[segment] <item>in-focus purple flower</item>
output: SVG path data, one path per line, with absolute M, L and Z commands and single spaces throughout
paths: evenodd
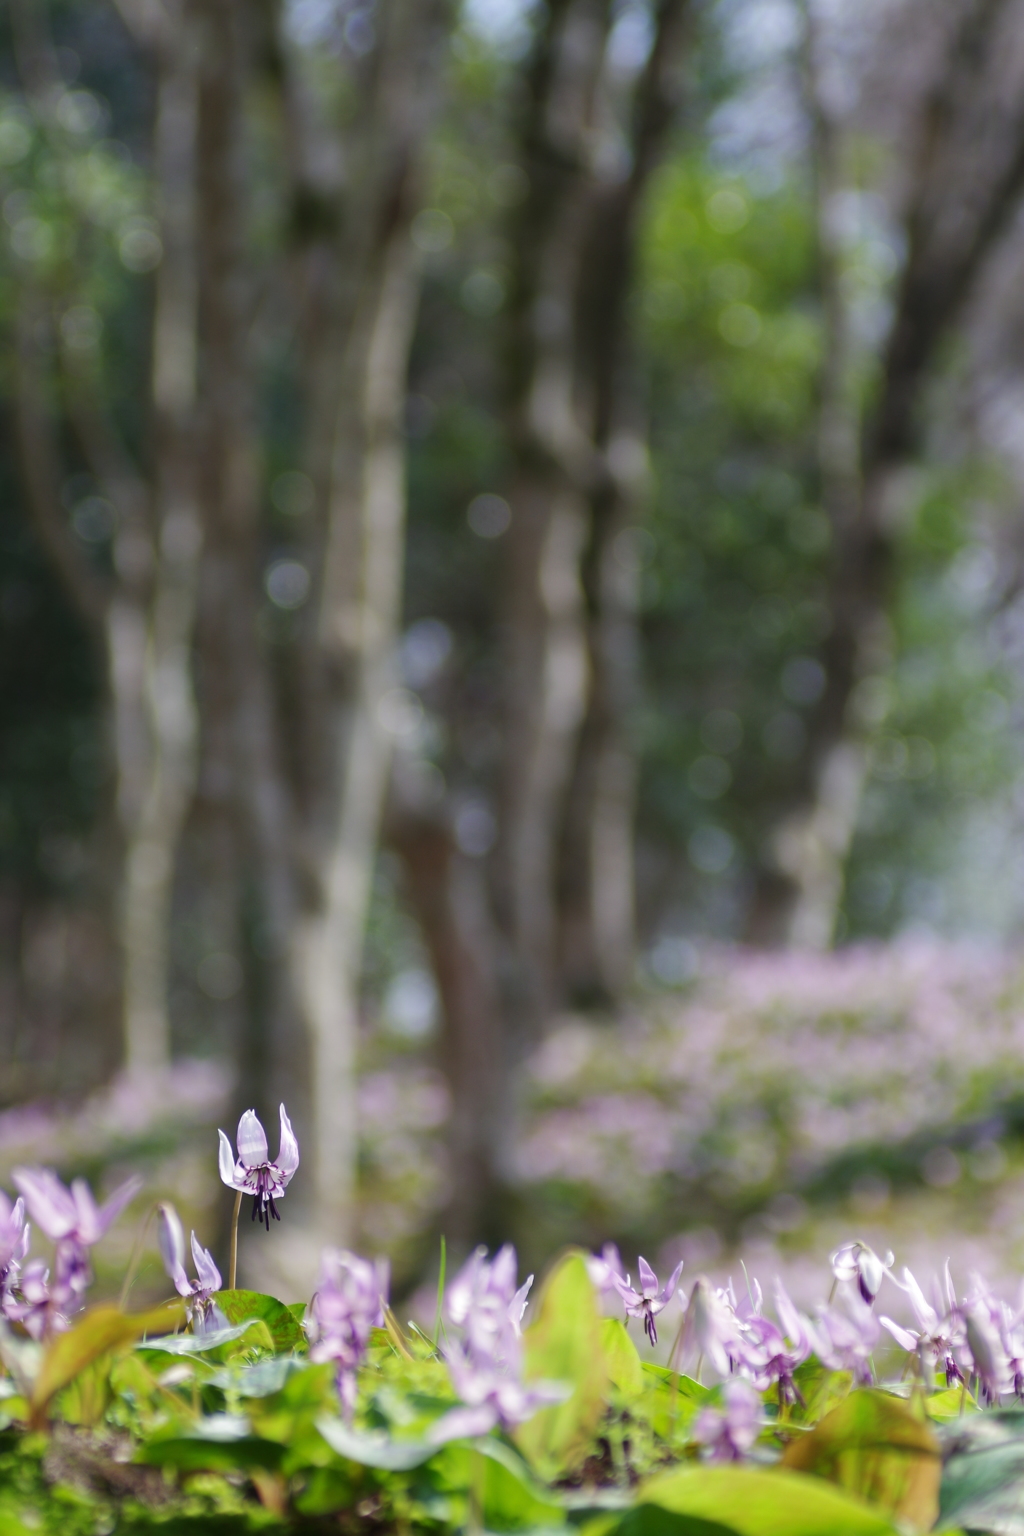
M 902 1281 L 895 1282 L 907 1294 L 918 1325 L 917 1330 L 908 1330 L 884 1315 L 879 1320 L 903 1348 L 917 1355 L 923 1370 L 926 1355 L 931 1354 L 935 1363 L 943 1369 L 948 1387 L 963 1380 L 963 1373 L 956 1357 L 956 1348 L 964 1342 L 964 1318 L 956 1298 L 948 1261 L 945 1267 L 946 1298 L 944 1308 L 941 1299 L 936 1307 L 928 1302 L 912 1273 L 905 1266 Z
M 182 1225 L 173 1205 L 164 1201 L 157 1208 L 158 1242 L 165 1269 L 179 1293 L 187 1301 L 187 1311 L 195 1333 L 226 1326 L 227 1320 L 211 1297 L 222 1288 L 221 1275 L 210 1253 L 198 1243 L 194 1230 L 191 1234 L 191 1248 L 197 1276 L 196 1281 L 190 1281 L 185 1270 L 185 1249 Z
M 315 1363 L 336 1362 L 338 1391 L 346 1416 L 351 1417 L 356 1404 L 357 1370 L 365 1354 L 372 1327 L 383 1325 L 383 1309 L 387 1301 L 389 1282 L 389 1267 L 386 1260 L 368 1261 L 346 1251 L 326 1250 L 323 1255 L 320 1283 L 307 1311 L 305 1325 L 310 1342 L 310 1357 Z
M 838 1281 L 855 1282 L 865 1303 L 871 1306 L 879 1293 L 885 1274 L 891 1270 L 894 1262 L 894 1254 L 889 1250 L 883 1260 L 867 1244 L 859 1239 L 843 1244 L 831 1254 L 830 1259 L 833 1274 Z
M 445 1308 L 448 1320 L 456 1327 L 464 1330 L 471 1349 L 488 1354 L 500 1353 L 506 1335 L 519 1336 L 528 1296 L 534 1278 L 531 1274 L 521 1287 L 517 1287 L 518 1269 L 516 1252 L 512 1244 L 505 1244 L 489 1262 L 486 1247 L 478 1246 L 448 1287 L 445 1298 Z
M 733 1377 L 721 1387 L 722 1407 L 708 1406 L 696 1416 L 691 1433 L 692 1440 L 704 1448 L 707 1459 L 713 1461 L 738 1461 L 752 1449 L 765 1422 L 761 1400 L 754 1388 L 745 1379 Z
M 871 1358 L 880 1336 L 880 1325 L 871 1308 L 861 1297 L 859 1291 L 850 1289 L 842 1295 L 835 1305 L 819 1307 L 816 1323 L 812 1327 L 813 1348 L 820 1361 L 830 1369 L 852 1371 L 856 1383 L 869 1386 L 872 1381 Z
M 644 1329 L 652 1346 L 657 1342 L 655 1318 L 665 1307 L 675 1293 L 683 1267 L 683 1260 L 678 1264 L 663 1288 L 659 1288 L 657 1277 L 645 1259 L 641 1256 L 638 1262 L 640 1289 L 636 1290 L 631 1286 L 629 1276 L 624 1280 L 615 1275 L 613 1282 L 624 1304 L 628 1316 L 642 1317 Z
M 283 1103 L 280 1107 L 280 1147 L 277 1162 L 270 1162 L 267 1136 L 254 1110 L 246 1110 L 240 1118 L 237 1133 L 237 1161 L 224 1130 L 219 1131 L 219 1171 L 221 1180 L 229 1187 L 253 1198 L 252 1219 L 265 1223 L 268 1233 L 271 1218 L 280 1219 L 274 1202 L 283 1196 L 299 1165 L 299 1148 Z

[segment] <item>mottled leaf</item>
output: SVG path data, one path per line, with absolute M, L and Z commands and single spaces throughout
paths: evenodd
M 305 1347 L 306 1339 L 299 1321 L 291 1310 L 275 1298 L 259 1293 L 237 1289 L 218 1292 L 215 1301 L 230 1324 L 239 1324 L 248 1320 L 259 1320 L 266 1326 L 276 1352 L 287 1352 Z
M 141 1335 L 165 1333 L 184 1321 L 184 1304 L 176 1301 L 143 1314 L 127 1314 L 112 1306 L 102 1306 L 91 1309 L 68 1331 L 55 1338 L 48 1346 L 33 1387 L 31 1402 L 33 1420 L 38 1424 L 44 1419 L 47 1407 L 54 1394 L 69 1384 L 82 1371 L 106 1352 L 134 1343 Z

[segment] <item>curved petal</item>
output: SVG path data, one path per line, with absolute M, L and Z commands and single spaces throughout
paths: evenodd
M 40 1168 L 15 1168 L 12 1174 L 12 1180 L 26 1200 L 27 1207 L 33 1219 L 47 1236 L 58 1241 L 74 1230 L 78 1219 L 77 1207 L 71 1194 L 63 1185 L 52 1170 Z
M 298 1144 L 283 1102 L 280 1106 L 280 1147 L 277 1163 L 285 1186 L 289 1182 L 299 1166 L 300 1157 Z
M 884 1315 L 879 1317 L 879 1322 L 906 1351 L 915 1351 L 918 1346 L 918 1338 L 913 1334 Z
M 638 1289 L 645 1298 L 651 1299 L 657 1295 L 659 1287 L 656 1274 L 644 1258 L 640 1257 L 638 1261 L 639 1283 Z
M 660 1294 L 658 1298 L 662 1306 L 666 1305 L 676 1290 L 685 1262 L 681 1260 L 677 1265 Z
M 254 1110 L 248 1109 L 240 1118 L 237 1133 L 238 1160 L 245 1168 L 253 1168 L 267 1164 L 269 1160 L 269 1150 L 265 1131 Z
M 232 1189 L 244 1192 L 245 1188 L 244 1182 L 237 1175 L 234 1155 L 229 1141 L 222 1129 L 218 1131 L 219 1141 L 218 1155 L 219 1165 L 219 1175 L 222 1182 Z
M 527 1303 L 527 1299 L 534 1280 L 532 1273 L 516 1292 L 509 1306 L 509 1316 L 517 1336 L 521 1331 L 521 1326 Z
M 158 1245 L 166 1273 L 177 1285 L 179 1273 L 184 1276 L 184 1236 L 180 1219 L 173 1205 L 168 1202 L 161 1202 L 157 1208 L 157 1233 Z
M 191 1235 L 191 1247 L 197 1275 L 202 1289 L 209 1291 L 219 1291 L 222 1287 L 222 1279 L 219 1271 L 210 1253 L 199 1244 L 193 1231 Z
M 96 1243 L 102 1235 L 100 1211 L 85 1179 L 75 1178 L 70 1187 L 77 1211 L 76 1233 L 81 1242 L 88 1244 Z
M 143 1179 L 137 1175 L 133 1175 L 118 1187 L 98 1211 L 99 1236 L 106 1232 L 143 1186 Z
M 454 1408 L 433 1423 L 425 1437 L 432 1444 L 441 1445 L 455 1439 L 474 1438 L 488 1433 L 498 1422 L 497 1410 L 488 1403 L 476 1407 Z

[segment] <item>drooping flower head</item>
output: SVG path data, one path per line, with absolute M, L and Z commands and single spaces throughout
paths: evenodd
M 820 1361 L 830 1369 L 851 1371 L 858 1385 L 870 1385 L 872 1381 L 871 1358 L 881 1333 L 879 1321 L 868 1304 L 863 1301 L 859 1291 L 850 1288 L 832 1305 L 819 1307 L 817 1319 L 812 1326 L 813 1349 Z
M 744 1378 L 732 1377 L 721 1388 L 722 1406 L 708 1406 L 698 1414 L 691 1432 L 692 1439 L 704 1449 L 707 1460 L 714 1461 L 738 1461 L 751 1450 L 765 1422 L 761 1398 Z
M 859 1239 L 843 1244 L 830 1255 L 830 1262 L 836 1281 L 855 1282 L 863 1300 L 868 1306 L 872 1306 L 878 1294 L 885 1276 L 892 1268 L 894 1261 L 894 1254 L 889 1250 L 882 1259 L 867 1244 Z
M 211 1297 L 222 1288 L 221 1275 L 210 1253 L 198 1243 L 194 1230 L 191 1234 L 191 1248 L 197 1276 L 195 1281 L 189 1281 L 184 1264 L 185 1256 L 184 1235 L 180 1220 L 173 1205 L 165 1201 L 157 1207 L 158 1242 L 165 1269 L 180 1295 L 186 1299 L 187 1311 L 195 1333 L 226 1326 L 227 1320 Z
M 917 1355 L 923 1371 L 928 1356 L 945 1372 L 947 1387 L 963 1381 L 963 1373 L 957 1358 L 957 1351 L 964 1341 L 964 1319 L 962 1310 L 957 1301 L 948 1261 L 945 1267 L 945 1301 L 939 1296 L 937 1284 L 935 1288 L 936 1305 L 930 1304 L 911 1272 L 905 1266 L 902 1281 L 896 1282 L 907 1294 L 918 1325 L 917 1329 L 907 1329 L 886 1316 L 881 1316 L 880 1321 L 903 1348 Z
M 626 1272 L 617 1246 L 610 1242 L 603 1245 L 600 1255 L 588 1254 L 586 1258 L 587 1271 L 592 1284 L 600 1295 L 618 1295 L 615 1283 L 616 1278 L 626 1280 Z
M 387 1302 L 389 1282 L 389 1267 L 386 1260 L 367 1261 L 347 1251 L 327 1250 L 323 1253 L 320 1283 L 307 1311 L 305 1325 L 310 1344 L 310 1358 L 316 1363 L 336 1361 L 338 1391 L 346 1413 L 350 1418 L 356 1402 L 356 1372 L 365 1354 L 372 1327 L 383 1325 L 383 1309 Z
M 446 1358 L 453 1385 L 464 1406 L 450 1410 L 432 1426 L 427 1438 L 437 1445 L 455 1439 L 484 1435 L 496 1427 L 509 1431 L 530 1418 L 541 1408 L 564 1400 L 571 1388 L 550 1382 L 523 1382 L 520 1360 L 491 1361 L 473 1357 L 465 1347 L 456 1343 L 446 1350 Z
M 762 1314 L 760 1288 L 739 1303 L 736 1314 L 740 1323 L 736 1367 L 749 1378 L 758 1391 L 765 1391 L 776 1384 L 781 1402 L 797 1402 L 802 1400 L 794 1379 L 794 1371 L 812 1352 L 812 1336 L 810 1324 L 796 1309 L 779 1279 L 774 1286 L 779 1325 Z
M 683 1267 L 683 1261 L 679 1262 L 663 1288 L 659 1288 L 657 1276 L 644 1258 L 640 1257 L 638 1262 L 640 1290 L 631 1287 L 629 1275 L 625 1280 L 613 1275 L 613 1282 L 625 1306 L 627 1315 L 642 1318 L 644 1329 L 652 1346 L 657 1342 L 655 1318 L 665 1307 L 675 1293 Z
M 280 1148 L 277 1161 L 271 1163 L 266 1133 L 254 1110 L 245 1110 L 239 1122 L 237 1134 L 238 1157 L 236 1161 L 229 1140 L 223 1130 L 219 1131 L 219 1171 L 222 1182 L 234 1190 L 252 1196 L 252 1219 L 265 1223 L 268 1233 L 271 1219 L 280 1220 L 275 1201 L 282 1197 L 299 1165 L 299 1148 L 283 1103 L 280 1107 Z

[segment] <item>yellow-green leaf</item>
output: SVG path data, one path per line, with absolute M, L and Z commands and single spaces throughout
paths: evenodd
M 516 1432 L 516 1443 L 536 1471 L 549 1480 L 571 1471 L 586 1458 L 604 1410 L 610 1382 L 610 1370 L 602 1344 L 602 1321 L 583 1255 L 572 1251 L 556 1263 L 542 1287 L 535 1321 L 523 1335 L 526 1380 L 545 1380 L 564 1383 L 573 1390 L 564 1402 L 542 1409 Z
M 636 1494 L 637 1505 L 652 1505 L 676 1514 L 725 1526 L 739 1536 L 895 1536 L 895 1526 L 876 1509 L 816 1478 L 781 1469 L 765 1470 L 745 1467 L 705 1466 L 660 1474 L 639 1487 Z
M 857 1390 L 827 1414 L 812 1431 L 789 1444 L 782 1463 L 792 1470 L 805 1472 L 828 1480 L 887 1511 L 905 1524 L 923 1532 L 931 1529 L 938 1516 L 942 1464 L 939 1446 L 931 1427 L 914 1408 L 893 1395 L 875 1390 Z
M 622 1322 L 613 1318 L 604 1318 L 601 1324 L 601 1342 L 611 1383 L 625 1398 L 632 1399 L 642 1395 L 644 1388 L 643 1368 L 639 1355 Z
M 134 1342 L 144 1334 L 168 1334 L 185 1321 L 184 1302 L 174 1301 L 149 1312 L 141 1314 L 127 1314 L 112 1306 L 98 1306 L 87 1312 L 70 1330 L 54 1339 L 48 1347 L 33 1387 L 31 1405 L 33 1422 L 38 1424 L 43 1420 L 49 1400 L 103 1354 Z

